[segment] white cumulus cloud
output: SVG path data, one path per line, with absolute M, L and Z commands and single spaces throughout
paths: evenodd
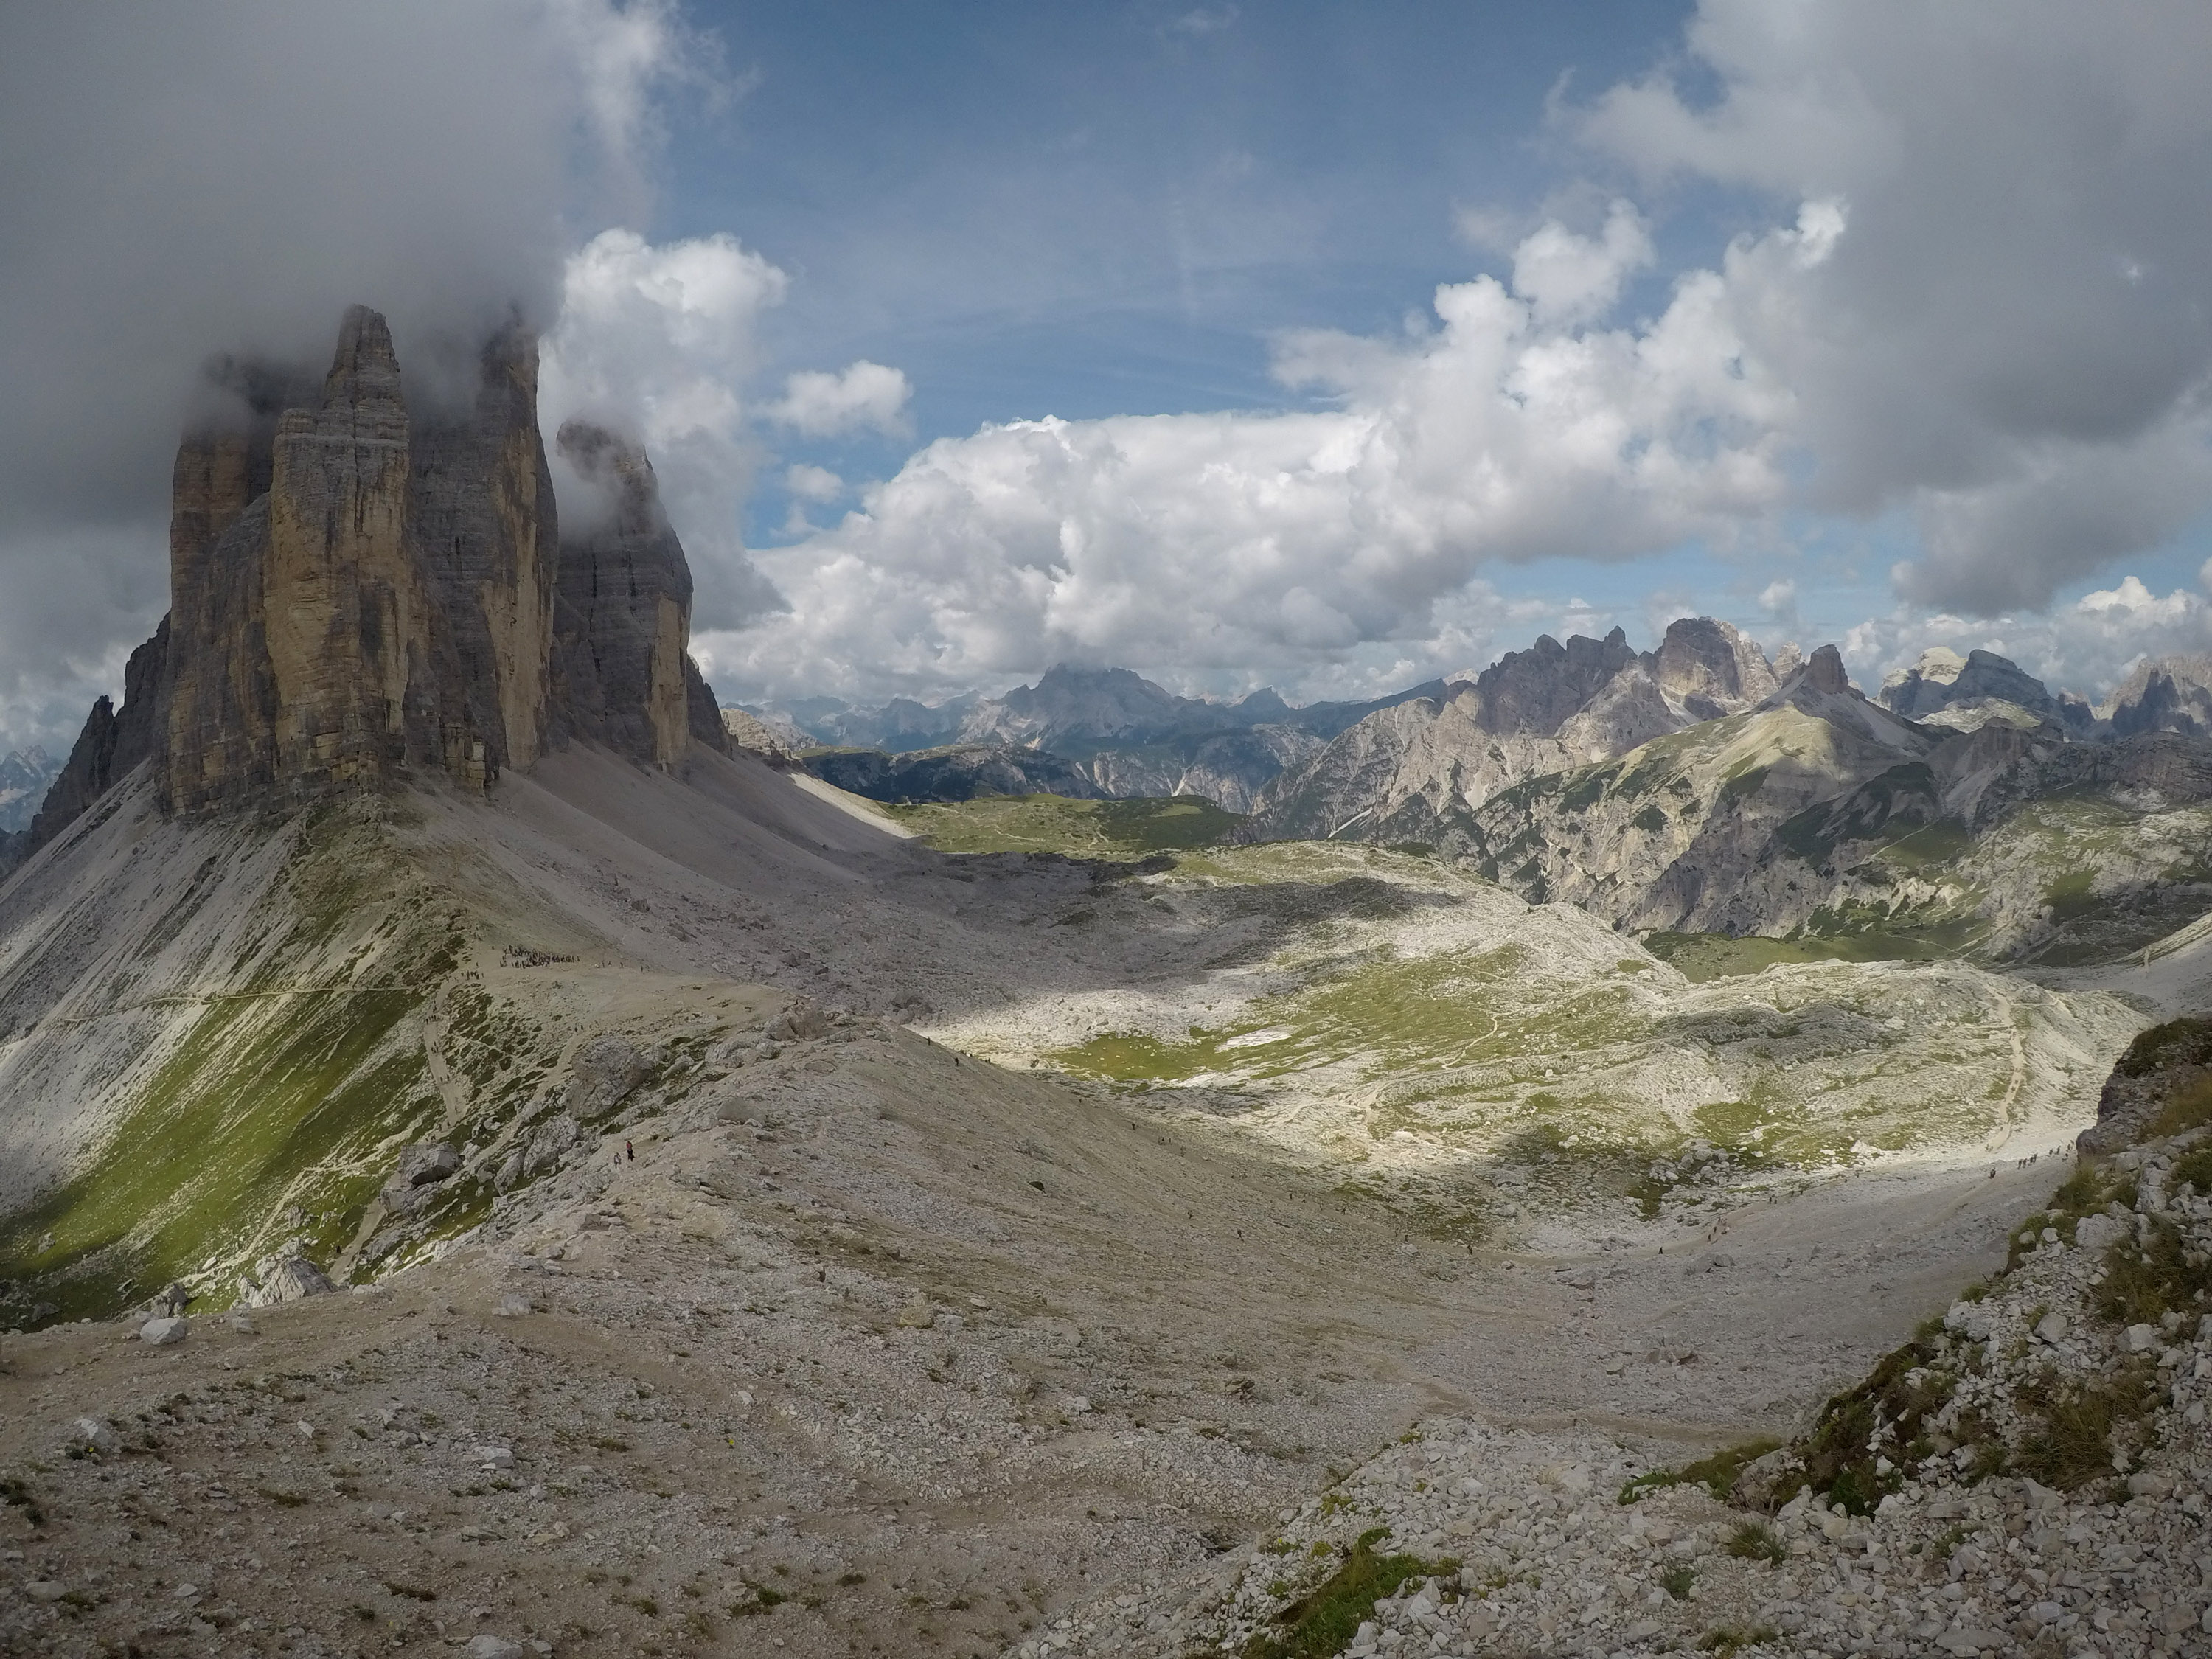
M 1465 639 L 1438 611 L 1488 562 L 1560 556 L 1630 556 L 1698 534 L 1724 537 L 1785 497 L 1776 437 L 1790 395 L 1746 358 L 1737 321 L 1741 288 L 1759 289 L 1770 267 L 1796 268 L 1820 231 L 1796 224 L 1732 246 L 1721 271 L 1691 272 L 1661 316 L 1639 329 L 1579 325 L 1595 301 L 1590 277 L 1560 278 L 1560 233 L 1547 224 L 1522 244 L 1536 295 L 1487 276 L 1438 289 L 1428 331 L 1393 340 L 1310 331 L 1281 342 L 1276 371 L 1287 387 L 1320 390 L 1336 407 L 1292 414 L 1210 414 L 1014 422 L 933 443 L 863 495 L 860 509 L 793 548 L 760 556 L 793 607 L 715 649 L 746 680 L 779 690 L 821 681 L 826 664 L 854 664 L 878 685 L 927 690 L 1027 671 L 1060 657 L 1325 677 L 1351 653 L 1383 659 L 1446 665 Z M 1619 214 L 1593 258 L 1632 263 L 1641 231 Z
M 801 371 L 787 378 L 785 396 L 768 410 L 770 417 L 809 436 L 825 437 L 870 428 L 890 435 L 902 435 L 908 430 L 902 415 L 912 392 L 907 377 L 901 370 L 860 359 L 838 373 Z
M 560 314 L 544 340 L 540 410 L 549 435 L 570 416 L 594 420 L 642 441 L 653 463 L 672 522 L 685 544 L 698 587 L 694 612 L 702 628 L 738 622 L 780 602 L 745 554 L 738 520 L 761 456 L 743 388 L 760 367 L 760 319 L 787 295 L 787 274 L 726 234 L 654 245 L 633 231 L 617 229 L 601 233 L 567 261 Z M 564 513 L 592 511 L 587 494 L 554 453 L 556 490 Z

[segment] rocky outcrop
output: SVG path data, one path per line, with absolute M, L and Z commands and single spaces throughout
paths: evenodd
M 2148 1028 L 2136 1036 L 2115 1065 L 2100 1092 L 2096 1122 L 2076 1139 L 2084 1152 L 2105 1154 L 2121 1151 L 2143 1139 L 2166 1106 L 2182 1095 L 2202 1092 L 2212 1080 L 2212 1018 L 2183 1018 Z
M 787 758 L 788 745 L 775 730 L 751 713 L 741 708 L 726 707 L 718 710 L 725 738 L 732 752 L 739 750 L 779 761 Z
M 535 430 L 535 348 L 510 329 L 482 354 L 478 396 L 468 416 L 415 426 L 387 326 L 377 313 L 356 307 L 347 313 L 332 365 L 311 406 L 285 408 L 270 421 L 255 406 L 246 430 L 190 437 L 179 453 L 171 532 L 173 660 L 166 700 L 163 800 L 174 810 L 386 780 L 404 770 L 436 771 L 482 787 L 505 765 L 533 760 L 541 743 L 554 531 L 550 478 Z
M 295 1253 L 281 1253 L 259 1262 L 253 1272 L 240 1276 L 238 1303 L 242 1308 L 253 1309 L 280 1305 L 333 1292 L 337 1287 L 317 1263 Z
M 739 746 L 731 733 L 718 700 L 692 658 L 687 653 L 684 660 L 687 726 L 690 743 L 725 754 L 732 754 Z
M 2166 656 L 2141 664 L 2112 693 L 2098 712 L 2118 738 L 2164 730 L 2196 735 L 2212 732 L 2212 658 L 2199 656 Z
M 595 740 L 641 762 L 668 769 L 680 761 L 700 720 L 695 720 L 688 647 L 692 582 L 682 547 L 664 513 L 652 467 L 641 449 L 600 427 L 572 421 L 562 427 L 556 439 L 562 456 L 597 495 L 581 512 L 573 512 L 562 539 L 555 609 L 552 664 L 557 736 Z M 721 729 L 717 712 L 711 729 Z
M 0 832 L 27 830 L 60 766 L 43 748 L 36 747 L 0 757 Z
M 2094 714 L 2081 700 L 2054 697 L 2045 685 L 2007 658 L 1978 648 L 1963 659 L 1947 648 L 1936 647 L 1925 652 L 1911 668 L 1891 674 L 1884 682 L 1875 699 L 1885 707 L 1909 719 L 1971 732 L 1993 720 L 2028 729 L 2049 720 L 2077 735 L 2091 735 L 2095 723 Z
M 550 654 L 559 542 L 553 487 L 537 420 L 538 350 L 535 337 L 517 324 L 495 333 L 480 355 L 474 404 L 463 417 L 418 422 L 410 447 L 411 475 L 407 501 L 408 537 L 458 676 L 444 690 L 447 720 L 486 744 L 489 771 L 529 769 L 544 746 L 550 694 Z
M 1779 688 L 1777 672 L 1759 647 L 1729 624 L 1707 617 L 1678 619 L 1669 626 L 1652 664 L 1653 674 L 1663 696 L 1697 719 L 1714 719 L 1762 700 Z
M 265 648 L 275 701 L 272 744 L 277 776 L 293 787 L 372 781 L 408 764 L 444 757 L 432 639 L 432 603 L 408 537 L 409 422 L 390 334 L 380 316 L 358 307 L 349 312 L 318 408 L 285 411 L 275 435 L 261 596 Z M 485 776 L 483 748 L 461 733 L 459 772 L 480 784 Z
M 134 650 L 125 666 L 125 703 L 116 712 L 107 696 L 98 699 L 66 763 L 53 781 L 24 841 L 24 857 L 56 836 L 116 781 L 150 756 L 158 739 L 156 703 L 169 640 L 167 620 L 152 638 Z

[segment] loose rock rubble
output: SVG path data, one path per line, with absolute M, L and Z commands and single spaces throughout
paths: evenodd
M 1638 1656 L 1692 1650 L 1747 1655 L 2027 1656 L 2031 1659 L 2212 1652 L 2212 1430 L 2211 1199 L 2212 1146 L 2201 1129 L 2080 1171 L 2016 1236 L 2015 1262 L 1825 1407 L 1808 1432 L 1788 1449 L 1741 1448 L 1674 1472 L 1649 1469 L 1633 1443 L 1594 1432 L 1537 1433 L 1462 1419 L 1434 1422 L 1282 1517 L 1275 1534 L 1241 1550 L 1204 1582 L 1091 1605 L 1020 1645 L 1018 1656 L 1230 1653 L 1261 1659 L 1310 1654 Z

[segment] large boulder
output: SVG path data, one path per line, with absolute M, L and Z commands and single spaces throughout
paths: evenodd
M 461 1166 L 459 1152 L 448 1143 L 418 1143 L 404 1148 L 393 1173 L 387 1180 L 380 1195 L 386 1208 L 394 1213 L 407 1214 L 420 1207 L 432 1194 L 430 1189 L 456 1174 Z
M 241 1277 L 240 1283 L 240 1303 L 246 1308 L 267 1307 L 303 1300 L 310 1297 L 334 1292 L 336 1287 L 319 1266 L 301 1255 L 292 1253 L 264 1261 L 257 1273 Z
M 651 1069 L 651 1061 L 635 1045 L 619 1036 L 604 1036 L 587 1041 L 577 1051 L 571 1063 L 571 1078 L 562 1102 L 564 1112 L 580 1121 L 589 1122 L 612 1112 L 635 1091 Z
M 520 1137 L 500 1168 L 494 1182 L 497 1190 L 504 1192 L 557 1165 L 581 1137 L 581 1129 L 574 1117 L 563 1112 L 546 1119 Z

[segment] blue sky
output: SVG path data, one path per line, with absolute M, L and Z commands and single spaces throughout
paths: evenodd
M 793 364 L 864 357 L 899 363 L 915 381 L 914 420 L 921 438 L 968 432 L 986 421 L 1280 405 L 1284 392 L 1267 375 L 1267 336 L 1286 327 L 1387 328 L 1474 263 L 1455 216 L 1465 206 L 1528 213 L 1561 178 L 1543 134 L 1545 100 L 1565 76 L 1601 84 L 1648 66 L 1679 38 L 1682 6 L 1607 4 L 1190 5 L 695 5 L 692 15 L 718 33 L 738 95 L 717 113 L 695 109 L 674 132 L 661 228 L 674 236 L 732 229 L 797 279 L 769 333 Z

